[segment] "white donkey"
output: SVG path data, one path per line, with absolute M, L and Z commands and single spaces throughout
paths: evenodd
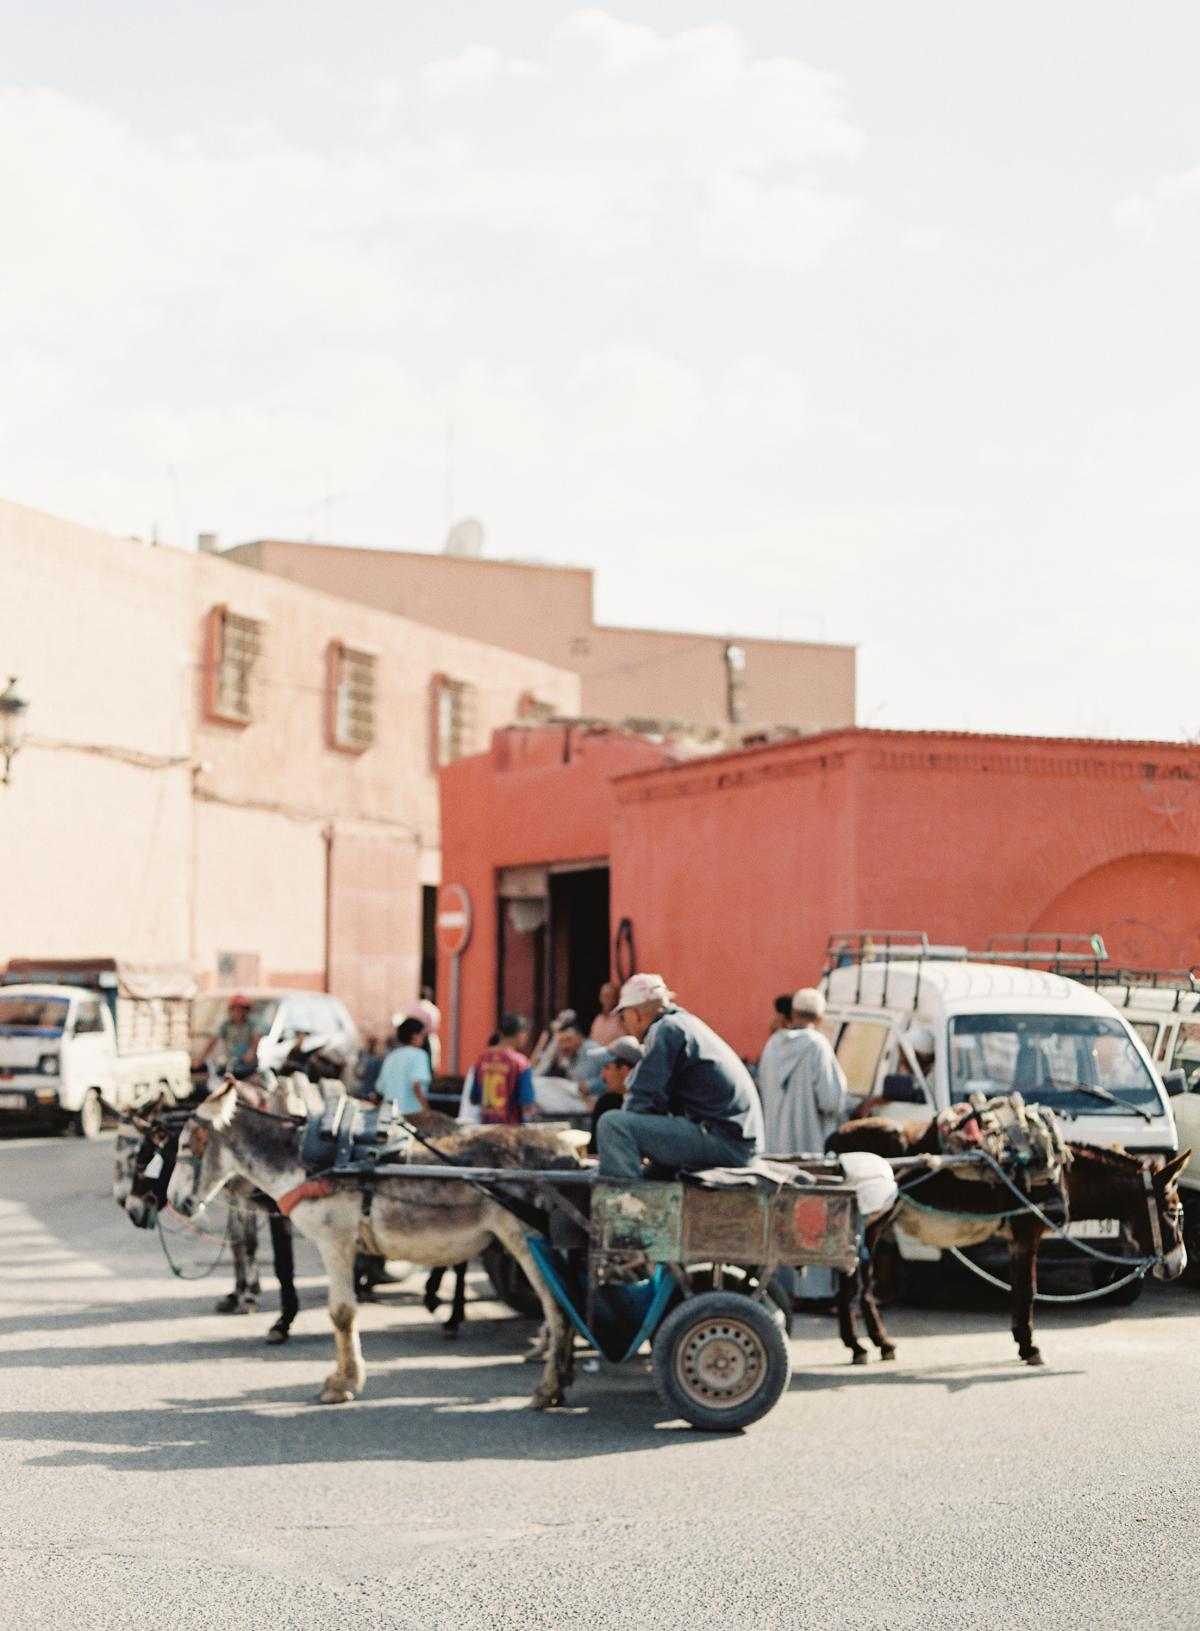
M 194 1215 L 237 1175 L 268 1194 L 318 1248 L 328 1274 L 330 1315 L 335 1334 L 336 1364 L 317 1399 L 322 1403 L 347 1403 L 363 1388 L 366 1376 L 356 1322 L 353 1263 L 357 1250 L 432 1267 L 468 1260 L 495 1239 L 513 1255 L 538 1293 L 550 1336 L 542 1378 L 531 1401 L 538 1410 L 562 1403 L 571 1377 L 572 1332 L 525 1242 L 526 1225 L 487 1194 L 456 1178 L 374 1179 L 368 1189 L 358 1177 L 309 1179 L 301 1158 L 303 1124 L 256 1109 L 245 1101 L 233 1080 L 202 1102 L 184 1128 L 167 1199 L 183 1217 Z M 473 1127 L 429 1140 L 439 1150 L 458 1164 L 546 1170 L 576 1167 L 580 1134 L 549 1127 Z

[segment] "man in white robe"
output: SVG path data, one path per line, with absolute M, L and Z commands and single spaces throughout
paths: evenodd
M 829 1042 L 819 1027 L 825 1011 L 825 998 L 816 988 L 803 988 L 792 996 L 792 1025 L 771 1035 L 759 1062 L 758 1083 L 765 1125 L 765 1154 L 823 1154 L 826 1137 L 840 1124 L 845 1110 L 847 1082 Z M 795 1294 L 807 1300 L 827 1301 L 836 1294 L 833 1270 L 821 1267 L 803 1269 Z

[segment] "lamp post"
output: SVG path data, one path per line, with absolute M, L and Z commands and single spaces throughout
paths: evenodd
M 23 717 L 29 705 L 26 699 L 20 696 L 16 689 L 16 676 L 10 676 L 7 687 L 0 694 L 0 757 L 3 761 L 3 775 L 0 781 L 4 785 L 9 785 L 11 761 L 22 745 L 24 729 Z

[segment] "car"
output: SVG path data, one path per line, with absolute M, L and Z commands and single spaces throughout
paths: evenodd
M 329 993 L 292 989 L 259 987 L 239 990 L 250 1002 L 249 1023 L 259 1038 L 258 1052 L 261 1063 L 274 1064 L 299 1037 L 321 1038 L 325 1044 L 324 1051 L 337 1057 L 349 1069 L 359 1048 L 359 1032 L 345 1004 Z M 192 1058 L 197 1060 L 229 1014 L 229 1004 L 234 992 L 224 991 L 204 993 L 193 1001 L 191 1025 Z

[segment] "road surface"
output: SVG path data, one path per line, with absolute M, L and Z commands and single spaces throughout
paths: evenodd
M 1164 1629 L 1200 1625 L 1198 1419 L 1200 1292 L 1153 1285 L 1133 1310 L 1048 1310 L 1039 1319 L 1046 1369 L 1018 1364 L 1003 1311 L 889 1311 L 899 1362 L 852 1369 L 827 1318 L 800 1322 L 791 1390 L 769 1418 L 741 1436 L 707 1436 L 665 1419 L 643 1365 L 580 1375 L 567 1409 L 539 1416 L 524 1408 L 537 1373 L 518 1358 L 530 1328 L 490 1301 L 473 1301 L 463 1339 L 446 1343 L 406 1282 L 363 1311 L 367 1394 L 349 1407 L 310 1404 L 333 1354 L 314 1254 L 301 1251 L 303 1313 L 286 1347 L 261 1344 L 276 1305 L 273 1284 L 259 1316 L 221 1319 L 210 1312 L 229 1275 L 186 1282 L 169 1277 L 155 1237 L 135 1231 L 110 1200 L 111 1141 L 0 1140 L 0 1597 L 5 1625 L 49 1631 L 106 1628 L 339 1631 L 503 1627 L 853 1628 L 857 1631 L 1094 1631 L 1134 1620 Z

